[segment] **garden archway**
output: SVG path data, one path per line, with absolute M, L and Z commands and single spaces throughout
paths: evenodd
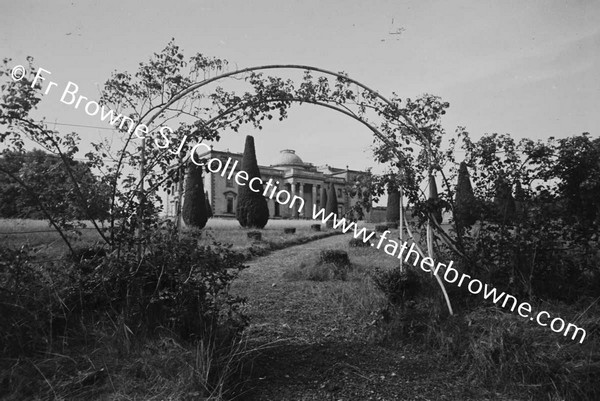
M 306 65 L 288 65 L 282 64 L 251 67 L 225 73 L 192 84 L 173 96 L 150 116 L 150 109 L 137 123 L 149 126 L 173 104 L 207 85 L 227 78 L 245 74 L 250 74 L 246 79 L 254 86 L 255 92 L 254 96 L 248 93 L 243 97 L 236 96 L 221 92 L 224 109 L 215 116 L 205 121 L 199 121 L 199 129 L 211 130 L 215 124 L 232 116 L 242 119 L 238 114 L 253 110 L 246 122 L 254 121 L 262 113 L 267 113 L 275 109 L 287 109 L 293 103 L 307 103 L 337 111 L 365 125 L 396 159 L 399 169 L 410 168 L 406 161 L 406 155 L 399 146 L 400 141 L 405 141 L 407 145 L 414 144 L 424 149 L 429 164 L 428 177 L 432 180 L 435 167 L 435 153 L 432 148 L 432 141 L 400 107 L 399 99 L 390 100 L 376 91 L 344 74 Z M 305 72 L 305 80 L 298 90 L 280 78 L 268 77 L 265 81 L 261 72 L 269 70 L 300 70 Z M 428 221 L 427 249 L 428 256 L 433 257 L 433 231 L 436 230 L 440 238 L 453 247 L 447 235 L 430 213 Z M 450 314 L 453 313 L 449 298 L 441 279 L 437 274 L 433 274 L 443 293 Z M 146 167 L 143 161 L 140 167 L 140 193 L 143 193 Z M 313 83 L 311 73 L 318 73 L 324 75 Z M 414 240 L 408 223 L 404 221 L 404 227 Z M 333 77 L 335 89 L 331 90 L 328 79 Z M 381 118 L 383 122 L 377 123 L 372 121 L 373 117 Z M 427 255 L 417 247 L 422 258 Z M 184 164 L 188 160 L 182 160 L 177 168 Z M 145 140 L 142 144 L 142 155 L 145 148 Z

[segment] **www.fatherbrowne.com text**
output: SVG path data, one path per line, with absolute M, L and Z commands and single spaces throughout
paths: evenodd
M 454 262 L 450 261 L 447 265 L 440 262 L 436 263 L 431 257 L 421 257 L 420 253 L 415 249 L 416 244 L 396 241 L 387 237 L 391 232 L 387 230 L 381 234 L 377 244 L 371 242 L 371 246 L 381 249 L 387 254 L 408 263 L 412 260 L 413 267 L 419 266 L 422 270 L 435 276 L 443 274 L 444 281 L 467 289 L 471 293 L 476 295 L 482 293 L 484 298 L 504 308 L 510 307 L 511 313 L 516 309 L 519 315 L 524 318 L 528 318 L 541 326 L 548 327 L 556 333 L 561 333 L 565 336 L 572 333 L 571 339 L 575 340 L 580 335 L 580 344 L 586 338 L 586 331 L 572 323 L 567 323 L 559 317 L 550 320 L 551 315 L 545 311 L 532 314 L 532 306 L 527 302 L 519 303 L 516 297 L 496 289 L 466 274 L 460 272 L 452 267 Z M 247 184 L 252 191 L 260 193 L 263 183 L 266 187 L 262 192 L 263 196 L 274 199 L 281 205 L 289 205 L 289 209 L 297 205 L 299 211 L 303 210 L 305 202 L 301 197 L 291 194 L 285 190 L 277 191 L 279 182 L 273 183 L 271 178 L 265 184 L 260 177 L 250 178 L 247 172 L 241 170 L 234 172 L 238 162 L 229 158 L 224 164 L 219 158 L 208 159 L 206 163 L 207 170 L 215 174 L 228 175 L 229 180 L 234 177 L 237 184 L 243 186 Z M 354 238 L 360 239 L 367 244 L 376 234 L 363 227 L 359 229 L 357 222 L 350 222 L 343 218 L 338 219 L 336 212 L 326 215 L 324 208 L 319 209 L 313 204 L 312 219 L 319 220 L 324 224 L 331 221 L 334 229 L 340 229 L 345 233 L 351 232 Z M 201 143 L 195 146 L 191 153 L 191 161 L 200 166 L 206 165 L 195 158 L 197 147 L 205 146 L 207 151 L 211 149 L 206 145 Z
M 536 322 L 541 326 L 548 327 L 556 333 L 561 333 L 565 336 L 572 332 L 571 340 L 576 340 L 577 336 L 581 334 L 579 342 L 583 342 L 586 336 L 586 330 L 571 323 L 566 324 L 564 320 L 558 317 L 550 320 L 551 315 L 545 311 L 532 314 L 532 305 L 526 302 L 519 303 L 515 297 L 504 292 L 499 292 L 496 288 L 489 286 L 476 279 L 453 268 L 453 260 L 449 264 L 437 263 L 430 257 L 421 258 L 420 254 L 415 248 L 415 242 L 409 246 L 407 242 L 400 243 L 387 237 L 391 232 L 387 230 L 381 234 L 378 244 L 370 243 L 379 250 L 385 241 L 384 252 L 389 255 L 397 257 L 400 261 L 404 256 L 403 262 L 409 263 L 413 259 L 413 266 L 418 266 L 425 272 L 435 275 L 442 274 L 445 281 L 449 283 L 455 283 L 460 287 L 467 288 L 469 292 L 476 295 L 482 293 L 484 298 L 491 301 L 495 304 L 501 303 L 502 308 L 510 307 L 511 312 L 517 311 L 520 316 Z M 364 227 L 359 230 L 356 222 L 348 222 L 344 218 L 338 219 L 334 212 L 326 216 L 324 209 L 317 210 L 317 206 L 313 204 L 313 219 L 320 220 L 324 223 L 331 221 L 335 229 L 341 228 L 344 233 L 351 232 L 355 238 L 362 238 L 365 243 L 375 236 L 375 232 L 367 231 Z

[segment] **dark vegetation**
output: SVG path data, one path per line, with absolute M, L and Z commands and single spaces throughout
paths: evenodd
M 330 181 L 328 188 L 326 197 L 325 212 L 326 216 L 333 214 L 337 216 L 338 212 L 338 203 L 337 196 L 334 184 Z M 333 227 L 333 220 L 331 219 L 326 222 L 326 227 Z
M 389 224 L 398 223 L 400 214 L 399 210 L 400 202 L 400 192 L 398 188 L 389 187 L 388 190 L 388 196 L 386 210 L 386 222 Z
M 449 317 L 434 280 L 411 268 L 379 271 L 373 275 L 374 283 L 388 298 L 388 305 L 382 312 L 380 326 L 382 340 L 395 342 L 400 337 L 403 342 L 428 345 L 437 349 L 450 360 L 460 362 L 466 376 L 491 388 L 504 389 L 517 385 L 530 398 L 547 400 L 549 395 L 567 400 L 594 400 L 600 398 L 600 387 L 596 378 L 600 370 L 599 342 L 600 316 L 599 214 L 600 166 L 600 140 L 584 135 L 543 143 L 526 140 L 516 143 L 507 135 L 485 135 L 475 143 L 462 131 L 463 148 L 467 151 L 466 160 L 459 165 L 456 184 L 421 206 L 424 213 L 432 207 L 452 212 L 452 247 L 441 243 L 435 248 L 436 259 L 442 261 L 455 260 L 455 268 L 533 305 L 536 312 L 543 310 L 585 329 L 588 334 L 582 343 L 523 318 L 452 284 L 446 284 L 456 314 Z M 468 169 L 472 172 L 473 186 L 470 181 Z
M 304 280 L 322 282 L 333 280 L 339 280 L 344 281 L 348 279 L 348 275 L 352 270 L 352 265 L 347 252 L 340 249 L 326 249 L 320 251 L 318 260 L 314 261 L 303 261 L 296 268 L 286 272 L 283 277 L 289 280 Z
M 7 151 L 0 155 L 0 218 L 15 218 L 42 219 L 46 217 L 40 209 L 40 203 L 46 206 L 49 212 L 65 221 L 87 219 L 91 218 L 101 220 L 107 219 L 109 212 L 110 187 L 99 180 L 85 163 L 70 159 L 69 164 L 70 171 L 77 182 L 77 189 L 69 177 L 69 170 L 63 166 L 63 160 L 58 156 L 37 149 L 32 151 L 22 152 Z M 80 191 L 87 200 L 84 204 L 72 201 L 71 196 L 76 190 Z M 24 185 L 19 184 L 17 180 L 21 181 Z
M 254 139 L 252 136 L 247 136 L 241 166 L 241 171 L 245 171 L 248 175 L 247 184 L 238 186 L 238 200 L 236 216 L 242 227 L 249 228 L 262 228 L 267 224 L 269 217 L 269 212 L 267 202 L 263 195 L 263 186 L 256 181 L 253 184 L 254 190 L 259 189 L 259 193 L 250 189 L 249 184 L 250 180 L 256 177 L 260 178 L 260 171 L 258 167 L 255 150 Z
M 185 184 L 185 196 L 183 204 L 182 213 L 183 221 L 189 226 L 198 229 L 204 228 L 208 219 L 208 213 L 207 198 L 205 194 L 203 183 L 203 168 L 193 163 L 189 163 L 188 167 L 186 183 Z
M 247 322 L 239 309 L 244 300 L 228 295 L 228 286 L 242 268 L 242 256 L 222 247 L 198 246 L 195 239 L 178 237 L 171 226 L 152 232 L 152 245 L 139 263 L 135 247 L 109 252 L 105 249 L 87 248 L 61 262 L 47 264 L 43 270 L 35 257 L 26 247 L 19 249 L 1 248 L 0 293 L 1 327 L 0 331 L 1 369 L 1 392 L 11 399 L 60 397 L 69 399 L 98 397 L 104 394 L 119 394 L 123 397 L 135 397 L 139 392 L 135 384 L 159 381 L 160 387 L 143 390 L 144 397 L 157 397 L 223 396 L 231 392 L 230 379 L 235 367 L 231 362 L 240 341 L 240 335 Z M 164 363 L 181 370 L 175 375 L 161 370 Z

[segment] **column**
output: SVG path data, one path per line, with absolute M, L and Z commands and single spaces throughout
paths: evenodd
M 312 212 L 313 205 L 316 205 L 317 195 L 317 185 L 313 183 L 312 186 L 312 196 L 310 204 L 308 207 L 312 210 L 309 211 L 309 213 L 313 213 Z
M 281 212 L 282 216 L 289 217 L 293 216 L 292 215 L 291 209 L 288 208 L 288 205 L 281 204 L 280 207 Z M 282 188 L 291 194 L 292 190 L 292 184 L 288 183 L 284 183 Z
M 285 206 L 289 208 L 289 207 L 291 204 L 294 197 L 295 195 L 296 197 L 296 187 L 297 183 L 293 181 L 292 180 L 291 187 L 291 198 L 289 204 Z M 292 208 L 291 210 L 292 214 L 292 218 L 297 219 L 299 217 L 297 208 Z

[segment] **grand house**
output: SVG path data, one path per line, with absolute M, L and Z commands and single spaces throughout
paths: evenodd
M 344 189 L 347 183 L 354 182 L 357 176 L 363 172 L 344 168 L 338 168 L 327 165 L 319 166 L 304 162 L 292 149 L 285 149 L 280 152 L 277 162 L 269 166 L 259 166 L 262 180 L 266 182 L 270 179 L 278 183 L 278 190 L 284 189 L 293 195 L 301 196 L 305 200 L 303 210 L 299 211 L 295 208 L 290 209 L 287 205 L 281 205 L 273 199 L 267 199 L 270 218 L 281 218 L 308 219 L 312 218 L 313 203 L 322 208 L 320 196 L 321 188 L 327 188 L 332 182 L 335 188 L 338 202 L 338 215 L 343 216 L 358 200 L 347 195 Z M 238 186 L 233 177 L 229 179 L 221 174 L 208 172 L 204 178 L 204 187 L 208 194 L 214 216 L 219 217 L 235 217 L 237 204 Z M 242 154 L 225 151 L 214 150 L 211 145 L 211 150 L 199 156 L 207 159 L 218 158 L 225 164 L 230 157 L 233 164 L 236 159 L 241 166 Z M 167 200 L 167 215 L 171 216 L 175 215 L 177 207 L 175 197 Z M 239 166 L 235 171 L 239 171 Z

